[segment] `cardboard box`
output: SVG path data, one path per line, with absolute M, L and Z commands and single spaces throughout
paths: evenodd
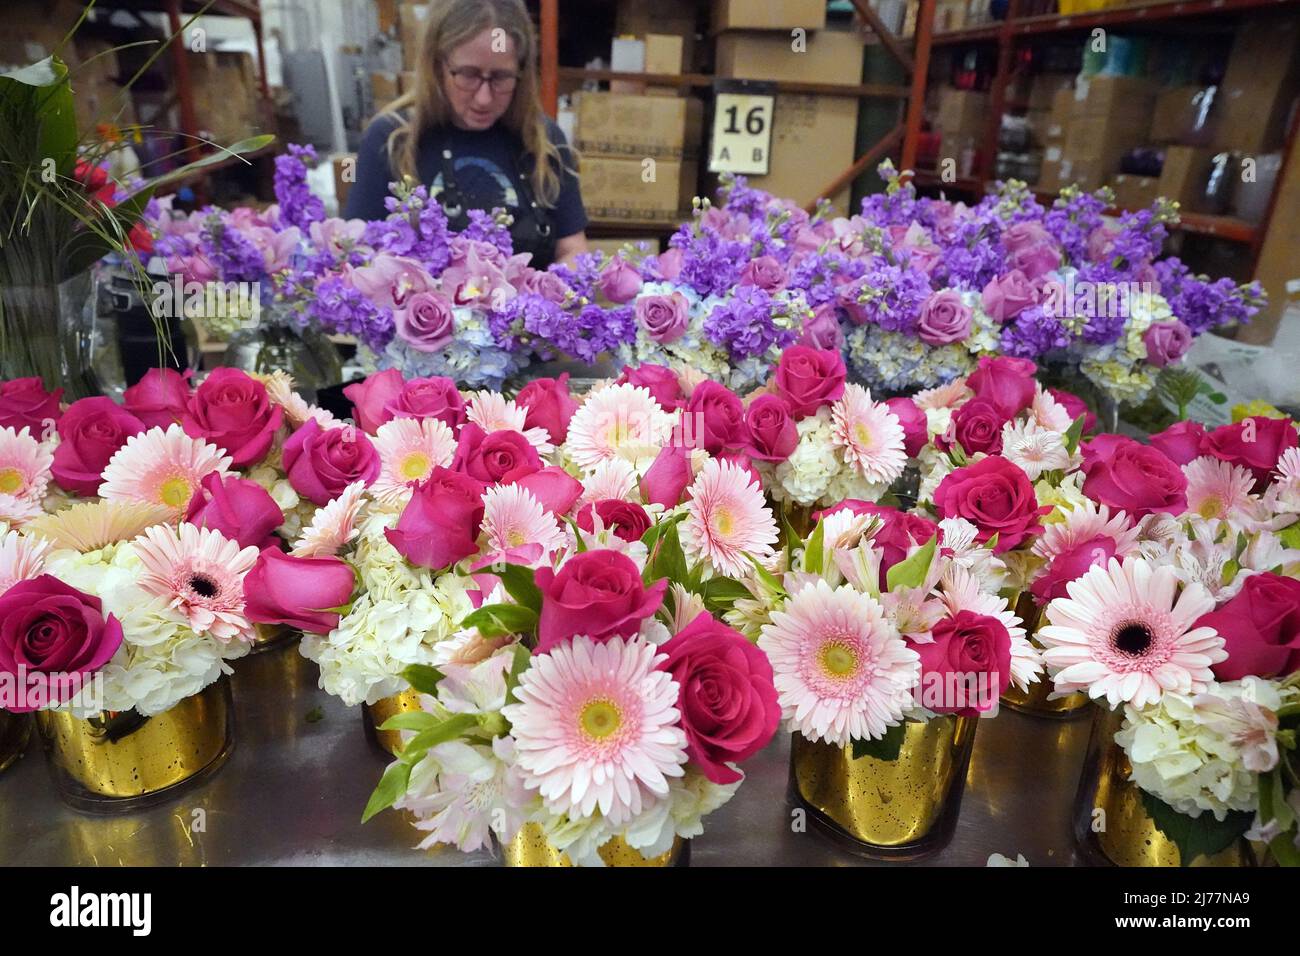
M 1080 79 L 1074 88 L 1075 115 L 1089 117 L 1102 116 L 1119 117 L 1130 123 L 1143 125 L 1149 129 L 1154 108 L 1155 86 L 1151 81 L 1141 77 L 1099 75 Z
M 807 35 L 805 52 L 794 52 L 789 34 L 745 32 L 731 32 L 720 34 L 715 41 L 715 75 L 732 78 L 797 81 L 854 85 L 861 82 L 865 44 L 859 35 L 844 31 L 822 30 Z
M 703 104 L 699 99 L 628 95 L 605 92 L 584 91 L 578 97 L 574 146 L 581 152 L 596 155 L 690 160 L 697 157 L 702 138 Z
M 1073 92 L 1074 74 L 1064 73 L 1041 73 L 1034 76 L 1030 86 L 1028 105 L 1029 110 L 1048 110 L 1053 109 L 1062 93 L 1066 97 L 1072 98 Z
M 611 42 L 610 69 L 616 72 L 645 73 L 645 44 L 643 40 L 630 37 L 614 37 Z M 624 94 L 643 95 L 645 91 L 645 83 L 626 80 L 611 80 L 609 86 L 610 92 Z
M 617 37 L 612 41 L 610 67 L 614 71 L 656 74 L 680 75 L 683 70 L 684 41 L 682 37 L 669 34 L 649 34 L 640 38 Z M 649 85 L 640 82 L 625 80 L 611 80 L 610 92 L 638 95 L 674 96 L 687 94 L 685 88 Z
M 403 59 L 403 69 L 413 71 L 418 63 L 423 27 L 428 17 L 429 8 L 427 4 L 401 3 L 398 16 L 399 36 Z
M 186 53 L 192 86 L 195 112 L 200 124 L 200 131 L 210 139 L 220 143 L 232 143 L 261 132 L 264 126 L 257 98 L 258 82 L 256 70 L 251 53 L 211 51 L 203 53 Z
M 796 28 L 802 28 L 810 31 L 824 29 L 826 22 L 826 0 L 714 0 L 712 23 L 714 31 L 738 29 L 780 30 L 785 31 Z
M 1158 184 L 1158 194 L 1179 203 L 1187 211 L 1198 211 L 1198 199 L 1207 182 L 1215 150 L 1210 148 L 1175 145 L 1166 148 L 1164 162 Z
M 1254 277 L 1262 283 L 1268 296 L 1268 306 L 1243 330 L 1240 339 L 1260 343 L 1272 341 L 1289 303 L 1293 309 L 1300 296 L 1300 258 L 1295 254 L 1300 245 L 1300 216 L 1281 214 L 1285 210 L 1300 210 L 1300 162 L 1294 149 L 1289 161 L 1281 171 L 1276 194 L 1276 210 L 1261 246 Z M 1298 321 L 1293 312 L 1290 321 Z
M 1147 126 L 1119 114 L 1111 116 L 1090 116 L 1072 120 L 1067 128 L 1064 147 L 1066 155 L 1078 159 L 1104 159 L 1113 160 L 1117 166 L 1120 157 L 1134 147 L 1145 144 L 1148 132 Z
M 647 36 L 652 34 L 677 36 L 682 39 L 682 71 L 693 72 L 696 66 L 696 37 L 697 7 L 694 0 L 654 0 L 653 4 L 641 0 L 619 0 L 616 11 L 615 32 L 620 35 Z
M 985 93 L 944 88 L 938 91 L 938 108 L 934 126 L 942 134 L 945 150 L 955 146 L 959 142 L 969 138 L 979 142 L 983 140 L 989 116 L 989 96 Z
M 1269 151 L 1282 143 L 1287 119 L 1300 86 L 1300 18 L 1281 19 L 1270 17 L 1247 21 L 1237 32 L 1219 94 L 1218 116 L 1213 144 L 1222 149 L 1241 151 L 1247 154 Z
M 748 177 L 750 184 L 778 196 L 804 205 L 854 162 L 858 104 L 856 100 L 842 97 L 790 94 L 778 94 L 774 110 L 771 158 L 769 175 Z M 846 187 L 831 199 L 841 214 L 847 214 L 849 191 Z
M 1038 188 L 1052 192 L 1057 192 L 1069 185 L 1076 184 L 1085 191 L 1094 191 L 1104 185 L 1111 174 L 1111 169 L 1098 160 L 1076 160 L 1064 155 L 1056 155 L 1053 148 L 1045 151 Z
M 1115 203 L 1118 208 L 1135 210 L 1149 207 L 1159 194 L 1159 178 L 1124 174 L 1118 174 L 1112 178 L 1110 185 L 1115 195 Z
M 685 162 L 664 159 L 655 161 L 653 180 L 646 182 L 646 166 L 641 159 L 613 157 L 587 154 L 582 157 L 580 172 L 583 198 L 587 213 L 593 220 L 628 219 L 655 221 L 673 221 L 688 217 L 695 191 L 698 167 L 695 161 Z
M 75 54 L 81 65 L 72 64 L 72 83 L 74 110 L 79 130 L 85 133 L 93 132 L 95 124 L 113 122 L 118 107 L 123 103 L 122 87 L 117 82 L 119 70 L 117 55 L 113 44 L 100 40 L 78 38 L 75 44 Z M 131 121 L 128 114 L 115 120 L 120 125 L 128 125 Z
M 397 27 L 399 14 L 397 0 L 374 0 L 380 33 L 389 33 Z
M 645 52 L 645 72 L 653 74 L 664 74 L 679 75 L 683 72 L 684 64 L 683 54 L 684 50 L 684 40 L 680 35 L 649 33 L 644 36 Z
M 372 97 L 375 109 L 379 110 L 397 98 L 400 93 L 399 86 L 399 75 L 391 72 L 372 72 L 370 76 Z
M 1218 93 L 1215 88 L 1207 88 L 1197 85 L 1182 85 L 1159 91 L 1155 101 L 1150 132 L 1150 141 L 1154 144 L 1178 143 L 1192 145 L 1208 143 L 1211 134 L 1210 121 L 1212 115 L 1217 115 L 1217 110 L 1211 110 Z

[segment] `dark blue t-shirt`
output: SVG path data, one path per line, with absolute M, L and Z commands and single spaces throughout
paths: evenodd
M 529 175 L 532 160 L 524 158 L 522 140 L 499 123 L 484 131 L 463 130 L 457 127 L 442 127 L 430 131 L 421 138 L 416 159 L 419 176 L 435 199 L 443 190 L 442 150 L 451 150 L 455 181 L 469 208 L 491 209 L 499 206 L 516 215 L 523 201 L 516 186 L 516 174 Z M 370 123 L 358 150 L 356 180 L 348 194 L 344 218 L 380 219 L 387 215 L 384 205 L 389 183 L 399 178 L 388 162 L 387 139 L 400 122 L 390 114 L 382 114 Z M 566 159 L 561 175 L 561 190 L 554 206 L 546 210 L 556 237 L 563 238 L 584 230 L 588 222 L 581 198 L 578 181 L 568 159 L 569 152 L 562 131 L 548 119 L 547 133 Z

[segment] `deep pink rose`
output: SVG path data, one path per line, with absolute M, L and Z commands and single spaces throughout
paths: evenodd
M 197 389 L 187 406 L 182 422 L 186 435 L 206 440 L 223 449 L 231 456 L 234 468 L 245 468 L 260 462 L 268 453 L 277 430 L 282 423 L 283 409 L 271 401 L 265 385 L 238 369 L 224 367 L 214 370 Z
M 146 430 L 143 422 L 105 396 L 79 399 L 71 405 L 58 421 L 57 427 L 60 443 L 54 452 L 52 474 L 57 484 L 65 490 L 84 496 L 96 495 L 102 480 L 102 472 L 114 454 L 133 436 Z
M 455 328 L 452 304 L 441 293 L 429 291 L 414 294 L 407 300 L 405 308 L 395 310 L 393 315 L 397 338 L 409 344 L 411 348 L 424 352 L 435 352 L 444 349 L 453 339 Z
M 388 402 L 387 408 L 391 413 L 390 418 L 436 419 L 441 421 L 454 431 L 466 420 L 465 404 L 453 380 L 445 377 L 428 377 L 407 381 L 400 393 Z
M 686 489 L 691 483 L 693 476 L 689 450 L 679 446 L 664 446 L 642 479 L 640 485 L 643 499 L 650 504 L 659 504 L 666 508 L 671 508 L 679 504 Z
M 557 466 L 548 466 L 537 471 L 523 476 L 511 483 L 515 484 L 529 491 L 542 505 L 544 509 L 558 516 L 566 516 L 584 490 L 582 483 Z
M 886 400 L 885 404 L 898 419 L 904 431 L 905 452 L 911 458 L 915 458 L 928 442 L 928 422 L 925 413 L 909 397 L 894 397 Z
M 1082 469 L 1086 477 L 1082 489 L 1089 498 L 1114 510 L 1122 510 L 1135 519 L 1159 511 L 1178 516 L 1187 508 L 1187 480 L 1181 468 L 1157 448 L 1143 445 L 1129 437 L 1106 434 L 1084 444 Z
M 357 425 L 372 436 L 381 425 L 392 419 L 393 415 L 388 406 L 402 391 L 405 386 L 405 381 L 398 369 L 387 369 L 371 375 L 362 381 L 349 384 L 343 390 L 344 395 L 353 403 L 353 417 Z
M 977 370 L 968 377 L 967 382 L 976 398 L 990 401 L 1008 420 L 1032 405 L 1036 392 L 1035 374 L 1037 370 L 1035 363 L 1028 359 L 999 356 L 995 357 L 980 357 Z
M 416 565 L 433 569 L 442 569 L 478 552 L 477 541 L 484 513 L 483 495 L 486 485 L 470 476 L 441 467 L 435 467 L 427 480 L 416 486 L 395 527 L 385 531 L 387 539 L 405 559 Z
M 47 422 L 56 423 L 60 416 L 60 400 L 64 389 L 58 388 L 51 392 L 46 391 L 39 376 L 0 381 L 0 428 L 10 427 L 19 432 L 25 427 L 29 428 L 32 436 L 41 439 L 46 435 Z
M 297 557 L 285 553 L 272 545 L 263 549 L 254 565 L 244 578 L 245 617 L 255 623 L 284 625 L 307 633 L 327 634 L 338 626 L 341 614 L 332 609 L 345 607 L 351 601 L 356 579 L 352 567 L 335 556 Z
M 746 285 L 755 286 L 769 292 L 776 291 L 784 287 L 787 279 L 784 267 L 775 257 L 767 255 L 748 260 L 741 270 L 737 285 L 742 286 Z
M 647 389 L 658 404 L 666 411 L 673 411 L 681 407 L 685 401 L 678 376 L 670 369 L 663 366 L 647 364 L 634 368 L 626 365 L 616 384 L 628 384 Z
M 879 583 L 882 590 L 886 585 L 887 572 L 896 564 L 905 559 L 913 548 L 923 545 L 938 534 L 938 525 L 922 516 L 888 506 L 875 504 L 857 499 L 847 499 L 834 507 L 817 512 L 812 516 L 816 520 L 837 512 L 847 510 L 860 515 L 872 515 L 881 518 L 883 523 L 871 540 L 873 546 L 882 552 Z
M 1196 627 L 1213 627 L 1224 639 L 1228 658 L 1212 667 L 1219 681 L 1239 680 L 1251 676 L 1266 678 L 1284 678 L 1300 669 L 1300 581 L 1263 571 L 1248 577 L 1237 595 L 1216 610 L 1206 614 L 1196 621 Z
M 681 270 L 684 260 L 684 253 L 680 248 L 672 247 L 655 257 L 655 265 L 659 274 L 664 280 L 671 281 L 676 279 Z
M 1023 470 L 1000 456 L 990 456 L 970 465 L 956 469 L 941 481 L 934 495 L 934 503 L 940 518 L 963 518 L 975 524 L 979 531 L 976 539 L 985 543 L 996 534 L 998 538 L 994 551 L 999 554 L 1015 548 L 1025 540 L 1041 530 L 1039 518 L 1051 508 L 1039 507 L 1033 486 Z
M 1109 561 L 1116 553 L 1115 540 L 1108 535 L 1099 535 L 1082 542 L 1056 556 L 1031 585 L 1031 592 L 1040 605 L 1045 605 L 1053 599 L 1068 597 L 1067 585 L 1080 577 L 1096 564 L 1106 568 Z
M 630 558 L 616 550 L 600 549 L 575 554 L 556 572 L 546 566 L 536 571 L 535 581 L 542 593 L 542 607 L 539 620 L 537 653 L 545 653 L 562 642 L 579 634 L 599 641 L 615 637 L 630 637 L 638 631 L 642 621 L 654 614 L 662 603 L 668 581 L 660 580 L 648 588 L 643 585 L 640 571 Z
M 929 345 L 940 346 L 963 341 L 968 337 L 971 330 L 973 314 L 971 309 L 962 303 L 960 294 L 952 290 L 944 290 L 930 295 L 922 305 L 919 316 L 918 337 Z
M 1252 416 L 1234 424 L 1222 426 L 1211 431 L 1206 435 L 1203 445 L 1203 453 L 1212 455 L 1222 461 L 1250 469 L 1255 477 L 1255 490 L 1259 491 L 1268 483 L 1280 457 L 1286 451 L 1300 444 L 1300 439 L 1291 420 Z
M 812 415 L 822 406 L 831 404 L 842 396 L 847 372 L 839 352 L 813 349 L 804 346 L 796 345 L 785 349 L 780 358 L 774 380 L 776 392 L 789 402 L 792 414 L 798 419 Z
M 17 676 L 20 665 L 29 674 L 54 675 L 27 689 L 32 696 L 44 695 L 46 704 L 61 703 L 75 696 L 82 687 L 84 678 L 97 672 L 113 657 L 123 640 L 123 629 L 114 615 L 104 615 L 101 599 L 72 588 L 52 575 L 45 574 L 16 583 L 0 596 L 0 672 Z M 39 702 L 29 699 L 27 707 L 9 706 L 10 711 L 22 713 L 40 709 Z
M 617 537 L 629 543 L 639 541 L 652 525 L 650 519 L 644 508 L 633 502 L 614 499 L 606 499 L 588 503 L 578 510 L 576 521 L 579 528 L 589 533 L 595 532 L 595 517 L 598 516 L 606 530 L 612 530 Z
M 158 427 L 165 429 L 171 425 L 181 423 L 191 397 L 189 381 L 190 371 L 183 374 L 169 368 L 150 368 L 137 383 L 126 389 L 123 395 L 123 406 L 149 428 Z
M 718 455 L 725 449 L 734 449 L 744 444 L 748 438 L 745 422 L 745 409 L 739 397 L 729 389 L 715 381 L 707 380 L 694 387 L 683 411 L 685 432 L 695 447 L 702 447 L 712 455 Z
M 963 609 L 951 617 L 940 620 L 931 631 L 933 639 L 930 643 L 907 642 L 921 656 L 921 704 L 937 713 L 951 713 L 972 717 L 997 707 L 999 698 L 1010 684 L 1011 640 L 1009 632 L 999 619 Z
M 1058 403 L 1064 407 L 1072 422 L 1083 414 L 1084 418 L 1083 434 L 1090 434 L 1096 429 L 1097 417 L 1082 399 L 1070 392 L 1056 388 L 1047 388 L 1048 392 Z
M 1038 302 L 1038 294 L 1032 282 L 1020 270 L 1013 270 L 1008 273 L 994 278 L 982 289 L 982 302 L 984 310 L 989 316 L 1000 323 L 1004 323 Z
M 844 337 L 839 321 L 837 307 L 832 303 L 828 302 L 814 307 L 812 316 L 805 321 L 796 344 L 802 345 L 813 349 L 839 351 L 844 343 Z
M 1183 420 L 1175 423 L 1164 430 L 1150 437 L 1149 443 L 1167 456 L 1170 460 L 1179 465 L 1185 465 L 1204 454 L 1202 450 L 1207 432 L 1201 423 L 1191 420 Z
M 689 305 L 685 297 L 679 292 L 674 291 L 667 295 L 645 295 L 637 297 L 634 308 L 634 314 L 637 322 L 651 340 L 663 344 L 674 342 L 681 338 L 686 332 L 689 320 Z
M 619 304 L 627 303 L 635 297 L 643 282 L 637 270 L 616 254 L 602 271 L 598 283 L 601 293 L 611 302 Z
M 753 399 L 745 413 L 745 424 L 748 430 L 748 442 L 745 449 L 751 457 L 758 460 L 777 463 L 787 460 L 796 448 L 798 441 L 798 432 L 786 400 L 777 395 L 763 394 Z
M 687 756 L 711 782 L 724 785 L 737 782 L 744 776 L 730 765 L 744 762 L 764 748 L 773 737 L 781 721 L 781 709 L 775 687 L 772 667 L 765 653 L 742 635 L 703 612 L 659 649 L 669 657 L 657 666 L 672 675 L 679 688 L 678 708 L 687 740 Z
M 230 476 L 223 479 L 218 473 L 212 472 L 205 476 L 190 502 L 184 520 L 201 528 L 205 527 L 214 530 L 243 547 L 255 546 L 259 549 L 279 543 L 273 534 L 283 522 L 283 512 L 265 489 L 254 481 Z
M 532 380 L 521 389 L 516 398 L 517 405 L 527 409 L 524 425 L 526 429 L 540 427 L 546 430 L 552 443 L 559 445 L 566 441 L 569 424 L 580 403 L 572 396 L 567 385 L 570 373 L 564 372 L 557 378 L 540 378 Z
M 1148 362 L 1157 367 L 1163 368 L 1182 359 L 1191 347 L 1193 337 L 1190 329 L 1181 321 L 1176 320 L 1169 322 L 1153 323 L 1146 331 L 1143 336 Z
M 379 456 L 369 438 L 359 430 L 350 426 L 324 429 L 315 419 L 309 419 L 293 433 L 284 445 L 282 458 L 285 471 L 291 486 L 300 494 L 317 505 L 324 506 L 337 497 L 353 482 L 361 481 L 368 485 L 378 476 L 380 468 Z
M 541 469 L 542 463 L 535 448 L 523 434 L 512 430 L 485 431 L 474 422 L 468 422 L 462 428 L 452 468 L 487 484 L 510 483 Z
M 1000 454 L 1002 449 L 1002 429 L 1005 422 L 1009 420 L 993 402 L 984 399 L 974 398 L 961 405 L 952 416 L 953 436 L 969 456 L 977 453 Z

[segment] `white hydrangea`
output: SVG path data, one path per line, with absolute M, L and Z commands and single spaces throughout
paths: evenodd
M 845 466 L 841 468 L 831 479 L 819 502 L 822 506 L 830 507 L 848 499 L 856 499 L 871 502 L 878 501 L 889 488 L 889 484 L 882 482 L 870 482 L 857 473 L 854 468 Z
M 777 500 L 791 500 L 801 505 L 810 506 L 820 500 L 843 465 L 832 441 L 832 425 L 829 407 L 823 406 L 814 414 L 797 423 L 799 440 L 795 450 L 787 460 L 777 465 L 774 471 L 776 482 L 772 490 Z

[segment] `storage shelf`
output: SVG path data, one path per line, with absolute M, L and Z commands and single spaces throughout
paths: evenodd
M 1259 236 L 1259 228 L 1254 224 L 1236 217 L 1180 211 L 1180 223 L 1173 228 L 1187 233 L 1207 236 L 1245 244 L 1253 244 Z M 1047 202 L 1053 201 L 1057 194 L 1052 192 L 1034 188 L 1033 191 L 1040 201 Z M 1121 207 L 1110 207 L 1107 211 L 1112 213 L 1141 211 L 1137 208 Z
M 574 67 L 560 67 L 557 72 L 560 78 L 573 80 L 622 81 L 640 83 L 650 86 L 674 86 L 680 88 L 711 88 L 717 79 L 730 79 L 709 74 L 658 74 L 591 69 Z M 839 84 L 787 81 L 761 81 L 774 86 L 778 93 L 814 94 L 850 97 L 906 98 L 910 92 L 909 87 L 886 84 Z

